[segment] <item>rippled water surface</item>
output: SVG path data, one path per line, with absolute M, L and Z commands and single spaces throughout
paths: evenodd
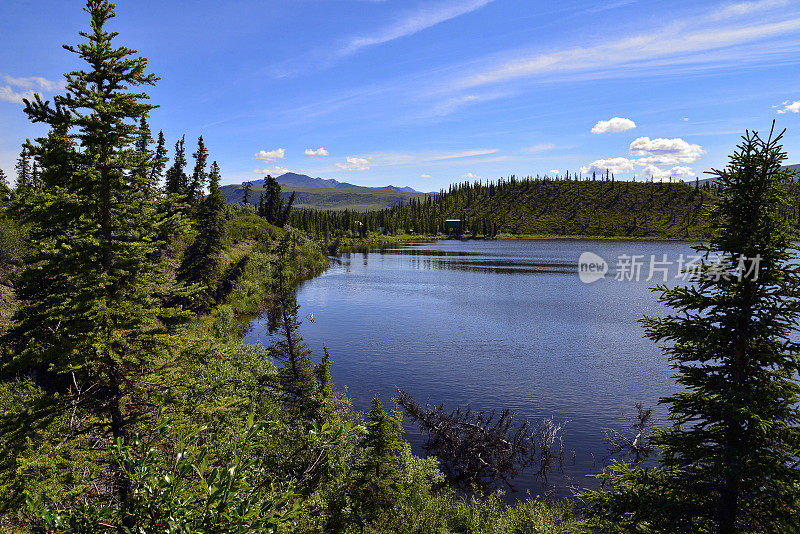
M 509 409 L 534 421 L 547 417 L 566 422 L 565 445 L 576 457 L 568 459 L 563 472 L 550 476 L 548 488 L 530 477 L 517 478 L 518 490 L 567 496 L 569 484 L 585 486 L 594 484 L 583 475 L 597 471 L 606 452 L 602 428 L 624 429 L 635 412 L 635 401 L 651 406 L 663 423 L 664 410 L 656 405 L 657 400 L 675 390 L 667 360 L 652 341 L 645 339 L 638 318 L 666 312 L 649 289 L 656 282 L 647 280 L 651 255 L 676 262 L 681 255 L 694 254 L 689 243 L 547 240 L 520 241 L 440 241 L 344 255 L 323 275 L 303 283 L 297 291 L 302 317 L 313 314 L 314 321 L 305 320 L 300 332 L 318 357 L 327 344 L 334 360 L 332 375 L 337 388 L 346 388 L 357 409 L 366 410 L 375 393 L 388 401 L 397 386 L 407 390 L 418 399 L 452 407 L 470 403 L 475 410 Z M 577 276 L 577 259 L 584 250 L 593 252 L 609 261 L 607 278 L 586 285 Z M 640 281 L 615 280 L 615 265 L 621 255 L 644 256 Z M 255 320 L 245 341 L 269 343 L 265 318 Z M 415 428 L 407 424 L 407 436 L 419 453 L 422 441 Z M 673 263 L 668 272 L 671 285 L 679 269 Z

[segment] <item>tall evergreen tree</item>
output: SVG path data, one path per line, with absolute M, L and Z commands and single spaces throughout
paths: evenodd
M 296 253 L 295 244 L 289 233 L 274 248 L 276 259 L 273 266 L 272 291 L 277 301 L 271 312 L 271 318 L 269 329 L 271 334 L 280 333 L 280 340 L 270 347 L 270 352 L 273 358 L 282 364 L 279 371 L 280 387 L 288 404 L 306 414 L 314 406 L 317 387 L 310 356 L 311 352 L 304 343 L 299 333 L 301 322 L 298 318 L 299 306 L 296 301 L 296 295 L 290 278 L 289 267 L 292 257 Z
M 192 155 L 195 161 L 194 169 L 193 170 L 191 180 L 188 187 L 187 196 L 190 204 L 194 206 L 198 205 L 202 196 L 202 192 L 208 179 L 206 171 L 206 167 L 208 155 L 208 151 L 204 143 L 203 138 L 201 135 L 198 139 L 198 144 L 197 149 Z
M 30 153 L 27 147 L 23 147 L 17 160 L 15 168 L 17 174 L 16 189 L 21 193 L 32 187 L 33 182 Z
M 155 187 L 162 178 L 164 169 L 167 159 L 167 154 L 166 143 L 163 131 L 159 131 L 158 137 L 149 176 L 149 182 Z
M 167 142 L 164 138 L 164 131 L 160 130 L 158 133 L 158 141 L 156 141 L 156 150 L 153 156 L 153 164 L 150 168 L 150 183 L 155 186 L 162 179 L 164 172 L 164 168 L 167 163 Z
M 149 150 L 149 146 L 152 142 L 151 132 L 147 120 L 147 116 L 142 116 L 139 122 L 139 131 L 135 143 L 134 142 L 135 150 L 142 156 L 141 158 L 140 167 L 136 169 L 137 173 L 144 178 L 149 178 L 149 170 L 152 166 L 152 154 Z
M 401 488 L 401 475 L 399 467 L 399 455 L 401 447 L 402 425 L 402 414 L 396 406 L 390 415 L 385 411 L 377 394 L 373 399 L 371 409 L 368 414 L 367 432 L 360 444 L 366 455 L 358 467 L 356 483 L 356 501 L 358 508 L 358 518 L 363 525 L 378 516 L 380 512 L 392 506 L 396 500 Z
M 0 208 L 4 207 L 10 201 L 11 197 L 11 190 L 5 172 L 0 168 Z
M 269 175 L 265 178 L 264 187 L 264 196 L 263 217 L 272 224 L 277 224 L 281 216 L 283 208 L 282 194 L 281 187 L 275 178 Z
M 202 288 L 203 308 L 214 304 L 212 296 L 220 265 L 220 256 L 224 243 L 224 231 L 226 202 L 222 194 L 220 186 L 220 168 L 215 160 L 211 166 L 209 175 L 210 193 L 204 200 L 200 207 L 198 218 L 198 236 L 187 251 L 178 273 L 178 278 L 186 282 L 200 284 Z
M 30 226 L 31 256 L 15 289 L 22 306 L 15 315 L 15 325 L 3 339 L 11 349 L 3 355 L 0 375 L 5 379 L 28 377 L 41 388 L 33 406 L 20 406 L 0 416 L 0 446 L 13 445 L 14 455 L 0 454 L 4 476 L 36 468 L 33 457 L 41 449 L 68 462 L 69 448 L 63 445 L 75 440 L 88 440 L 96 451 L 112 439 L 130 443 L 130 428 L 147 404 L 148 373 L 157 365 L 167 364 L 179 342 L 164 320 L 178 313 L 161 306 L 175 286 L 168 281 L 158 239 L 160 221 L 156 212 L 156 194 L 137 170 L 152 154 L 136 151 L 140 120 L 155 106 L 146 102 L 147 95 L 133 88 L 156 84 L 157 76 L 146 73 L 147 61 L 128 48 L 114 46 L 115 33 L 104 28 L 114 14 L 114 5 L 106 0 L 88 0 L 85 9 L 91 17 L 91 30 L 81 33 L 86 42 L 64 47 L 86 63 L 87 69 L 67 73 L 65 94 L 55 96 L 53 106 L 38 96 L 24 104 L 29 120 L 50 126 L 50 133 L 29 146 L 42 165 L 42 185 L 26 202 L 23 215 Z M 127 498 L 127 482 L 121 474 L 113 487 L 124 503 Z M 96 459 L 94 468 L 107 469 L 107 462 Z M 15 477 L 15 483 L 24 486 L 28 477 Z
M 242 204 L 247 205 L 249 204 L 251 189 L 252 191 L 252 183 L 248 181 L 243 183 L 243 195 Z
M 188 187 L 188 177 L 184 170 L 187 163 L 185 155 L 185 134 L 175 145 L 175 153 L 172 166 L 166 171 L 166 179 L 165 190 L 167 194 L 186 195 Z
M 797 344 L 791 341 L 800 313 L 800 276 L 786 213 L 788 202 L 784 185 L 790 174 L 779 169 L 786 156 L 780 144 L 782 134 L 762 139 L 757 133 L 747 133 L 725 169 L 712 171 L 721 187 L 721 197 L 712 215 L 717 230 L 709 245 L 697 247 L 706 257 L 693 286 L 672 288 L 660 287 L 661 301 L 678 312 L 662 318 L 643 319 L 649 338 L 670 343 L 666 348 L 676 372 L 680 391 L 662 400 L 668 406 L 672 425 L 655 433 L 649 443 L 661 450 L 660 467 L 651 471 L 617 463 L 605 478 L 616 491 L 589 493 L 591 515 L 603 531 L 622 532 L 715 533 L 783 533 L 800 531 L 800 422 Z

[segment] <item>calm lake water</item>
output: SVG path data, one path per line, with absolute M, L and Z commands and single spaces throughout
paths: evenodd
M 563 472 L 550 475 L 547 486 L 524 474 L 516 479 L 518 490 L 561 497 L 569 494 L 568 486 L 595 487 L 595 482 L 584 475 L 597 472 L 607 451 L 602 428 L 626 429 L 635 413 L 635 401 L 653 407 L 657 420 L 664 422 L 665 409 L 655 403 L 676 389 L 667 360 L 653 341 L 644 338 L 638 320 L 644 315 L 660 315 L 666 311 L 649 288 L 656 283 L 648 280 L 651 256 L 676 263 L 657 265 L 667 270 L 668 284 L 684 283 L 676 278 L 679 258 L 694 254 L 690 243 L 654 242 L 547 240 L 511 241 L 439 241 L 343 255 L 328 271 L 297 288 L 302 318 L 313 314 L 314 322 L 306 319 L 300 331 L 317 358 L 327 344 L 333 357 L 332 376 L 337 388 L 346 388 L 357 409 L 367 410 L 375 393 L 387 402 L 397 386 L 410 392 L 419 402 L 444 403 L 447 408 L 470 404 L 476 410 L 510 409 L 534 422 L 552 416 L 556 422 L 565 422 L 565 446 L 576 455 L 567 459 Z M 578 259 L 583 251 L 592 251 L 609 262 L 607 277 L 587 285 L 578 278 Z M 626 261 L 623 256 L 642 256 L 641 280 L 617 280 L 615 275 L 631 273 L 617 263 Z M 266 318 L 255 319 L 244 341 L 269 343 Z M 406 425 L 406 435 L 418 453 L 423 440 L 411 423 Z M 660 283 L 664 272 L 654 271 Z

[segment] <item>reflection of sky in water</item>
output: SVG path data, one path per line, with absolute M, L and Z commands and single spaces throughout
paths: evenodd
M 565 495 L 569 479 L 580 485 L 594 484 L 583 477 L 605 453 L 602 428 L 624 429 L 637 401 L 653 407 L 657 417 L 664 418 L 664 409 L 655 402 L 675 389 L 667 360 L 653 343 L 645 338 L 638 321 L 644 314 L 657 315 L 665 311 L 649 288 L 654 282 L 614 281 L 614 265 L 619 254 L 667 257 L 693 253 L 688 243 L 548 240 L 523 241 L 442 241 L 345 255 L 320 277 L 304 282 L 297 292 L 301 318 L 312 312 L 316 321 L 303 323 L 302 335 L 318 356 L 327 344 L 334 360 L 332 374 L 336 387 L 347 389 L 357 409 L 368 409 L 370 398 L 377 393 L 386 401 L 397 386 L 406 389 L 421 402 L 443 403 L 449 407 L 470 403 L 475 410 L 509 408 L 534 421 L 549 416 L 566 422 L 566 447 L 576 451 L 575 464 L 569 462 L 564 475 L 550 477 L 558 495 Z M 608 278 L 588 285 L 578 281 L 577 258 L 588 249 L 609 261 Z M 266 320 L 256 320 L 246 341 L 266 340 Z M 519 490 L 544 491 L 538 482 L 520 477 Z M 407 424 L 408 436 L 419 452 L 420 436 Z

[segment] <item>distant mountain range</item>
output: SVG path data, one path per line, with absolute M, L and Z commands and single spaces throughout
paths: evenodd
M 413 193 L 419 192 L 410 187 L 400 187 L 391 185 L 379 187 L 371 187 L 361 186 L 344 182 L 340 182 L 334 179 L 313 178 L 309 176 L 292 172 L 288 172 L 275 178 L 281 186 L 292 187 L 313 187 L 324 188 L 347 189 L 357 188 L 368 189 L 384 189 L 394 191 Z M 252 180 L 252 184 L 263 184 L 266 179 Z
M 411 198 L 424 199 L 428 194 L 418 192 L 409 187 L 388 186 L 372 188 L 341 182 L 331 179 L 314 178 L 301 174 L 289 172 L 277 177 L 277 181 L 281 185 L 285 199 L 295 193 L 294 207 L 303 208 L 311 208 L 325 210 L 335 210 L 348 209 L 358 211 L 376 210 L 408 203 Z M 222 193 L 228 204 L 242 203 L 244 194 L 244 184 L 233 184 L 222 186 Z M 257 205 L 264 188 L 265 178 L 251 181 L 252 186 L 249 203 Z

